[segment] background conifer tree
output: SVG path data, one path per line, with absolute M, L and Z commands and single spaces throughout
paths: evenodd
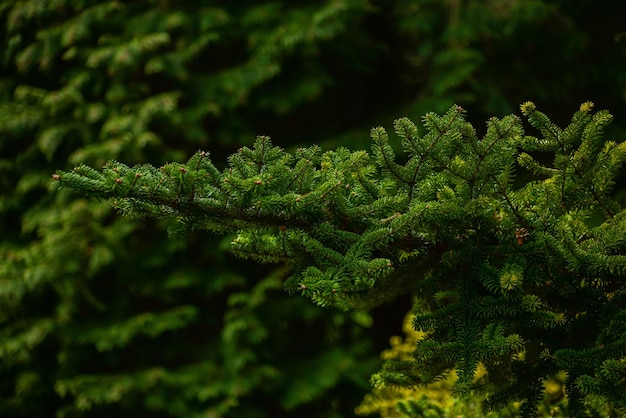
M 382 4 L 357 0 L 344 1 L 240 3 L 211 6 L 194 2 L 152 1 L 147 2 L 7 0 L 0 3 L 0 236 L 0 414 L 4 416 L 109 416 L 113 413 L 154 416 L 191 416 L 211 411 L 221 416 L 298 415 L 348 416 L 362 395 L 393 322 L 398 324 L 409 304 L 395 303 L 400 312 L 374 311 L 375 320 L 361 310 L 350 314 L 318 308 L 300 299 L 287 297 L 280 288 L 287 271 L 236 262 L 222 250 L 230 238 L 193 233 L 167 238 L 168 221 L 132 220 L 116 216 L 107 204 L 64 191 L 52 193 L 49 174 L 60 167 L 68 169 L 83 162 L 98 167 L 109 159 L 158 165 L 188 159 L 198 148 L 209 149 L 216 164 L 260 133 L 270 134 L 282 146 L 321 144 L 330 149 L 342 144 L 358 150 L 369 147 L 366 131 L 374 124 L 388 125 L 401 114 L 417 120 L 428 111 L 444 112 L 455 101 L 467 107 L 474 123 L 516 111 L 515 104 L 531 98 L 564 126 L 573 104 L 590 98 L 603 108 L 623 109 L 623 29 L 614 17 L 624 13 L 621 1 L 602 8 L 586 2 L 465 2 L 395 1 Z M 614 135 L 625 130 L 622 117 L 608 127 Z

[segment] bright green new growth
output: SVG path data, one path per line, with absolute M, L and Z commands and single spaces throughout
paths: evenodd
M 543 381 L 564 370 L 567 374 L 568 415 L 580 416 L 607 408 L 626 410 L 626 384 L 626 212 L 611 194 L 617 172 L 626 156 L 626 143 L 605 142 L 602 129 L 613 119 L 606 111 L 591 113 L 592 103 L 584 103 L 565 129 L 560 129 L 528 101 L 520 109 L 541 137 L 525 136 L 521 119 L 513 115 L 489 120 L 483 137 L 465 120 L 463 108 L 455 106 L 442 116 L 430 113 L 423 118 L 424 134 L 407 118 L 394 122 L 404 154 L 399 158 L 383 127 L 372 129 L 372 153 L 341 148 L 324 152 L 315 146 L 290 153 L 272 145 L 268 137 L 259 137 L 252 148 L 244 147 L 230 157 L 227 169 L 216 169 L 206 152 L 197 152 L 186 164 L 128 166 L 112 161 L 100 172 L 86 166 L 54 175 L 60 184 L 97 197 L 110 197 L 125 215 L 177 219 L 181 229 L 205 229 L 220 232 L 237 232 L 232 244 L 234 253 L 263 262 L 287 262 L 293 266 L 293 274 L 285 283 L 286 291 L 302 293 L 318 304 L 343 308 L 374 306 L 406 292 L 416 296 L 415 328 L 428 334 L 417 346 L 412 362 L 390 362 L 373 380 L 379 384 L 417 385 L 437 379 L 456 368 L 455 392 L 462 396 L 475 389 L 489 394 L 484 406 L 492 411 L 521 400 L 519 416 L 533 416 L 543 396 Z M 474 373 L 481 362 L 488 372 L 476 382 Z M 516 181 L 515 172 L 523 169 L 522 181 Z

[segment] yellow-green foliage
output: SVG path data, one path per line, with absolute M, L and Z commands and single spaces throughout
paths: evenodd
M 366 395 L 363 401 L 355 410 L 356 415 L 365 415 L 379 413 L 381 418 L 399 418 L 405 416 L 397 410 L 397 402 L 420 399 L 424 395 L 432 402 L 443 408 L 449 408 L 454 402 L 451 393 L 452 383 L 456 377 L 452 372 L 446 379 L 421 387 L 414 388 L 382 385 L 374 387 L 371 394 Z M 396 360 L 409 361 L 417 343 L 425 336 L 424 332 L 414 330 L 412 325 L 413 321 L 413 315 L 409 313 L 404 317 L 403 326 L 404 337 L 398 336 L 391 336 L 390 341 L 391 347 L 381 353 L 381 359 L 386 360 Z
M 377 414 L 382 418 L 403 418 L 412 417 L 401 409 L 412 403 L 421 403 L 422 415 L 427 416 L 434 416 L 479 417 L 488 416 L 493 417 L 514 416 L 519 403 L 514 403 L 508 411 L 497 413 L 485 413 L 478 407 L 485 397 L 476 394 L 468 396 L 464 399 L 457 399 L 453 397 L 453 384 L 457 377 L 454 370 L 443 379 L 427 385 L 412 387 L 406 387 L 386 385 L 379 379 L 370 393 L 366 395 L 360 405 L 355 408 L 355 413 L 362 416 Z M 408 313 L 404 319 L 402 329 L 405 337 L 395 335 L 390 338 L 390 348 L 385 350 L 381 354 L 381 359 L 387 361 L 391 360 L 410 361 L 413 352 L 417 343 L 425 337 L 426 333 L 413 329 L 414 314 Z M 565 376 L 561 374 L 545 382 L 546 398 L 540 409 L 542 416 L 559 416 L 562 412 L 561 403 L 565 396 L 563 382 Z M 486 373 L 484 366 L 480 365 L 475 374 L 475 381 L 479 381 Z

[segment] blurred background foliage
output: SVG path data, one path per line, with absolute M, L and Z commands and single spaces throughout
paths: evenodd
M 259 266 L 233 259 L 227 252 L 229 238 L 193 233 L 168 238 L 165 222 L 120 218 L 108 205 L 53 187 L 49 174 L 82 163 L 98 166 L 109 159 L 156 164 L 185 159 L 198 149 L 209 150 L 217 163 L 259 134 L 270 135 L 276 144 L 287 148 L 313 144 L 369 149 L 368 129 L 405 115 L 417 121 L 427 111 L 443 111 L 455 102 L 467 108 L 471 119 L 479 128 L 488 117 L 513 113 L 524 100 L 532 100 L 556 122 L 563 121 L 587 99 L 617 115 L 608 137 L 624 137 L 626 121 L 626 3 L 619 1 L 475 0 L 427 0 L 197 1 L 4 0 L 0 4 L 0 404 L 2 417 L 109 417 L 113 415 L 143 417 L 348 417 L 370 389 L 369 376 L 380 368 L 380 352 L 388 347 L 389 336 L 401 333 L 402 318 L 411 306 L 410 297 L 368 313 L 327 311 L 282 291 L 282 281 L 290 273 L 282 266 Z M 368 399 L 357 412 L 387 413 Z M 414 403 L 403 415 L 419 416 Z

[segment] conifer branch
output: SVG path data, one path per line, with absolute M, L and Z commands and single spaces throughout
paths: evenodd
M 317 304 L 345 309 L 374 306 L 401 294 L 417 295 L 415 326 L 428 334 L 418 345 L 411 362 L 389 364 L 378 377 L 391 383 L 418 384 L 434 380 L 456 367 L 458 374 L 455 393 L 491 388 L 484 406 L 494 409 L 515 399 L 523 402 L 519 413 L 532 417 L 541 398 L 544 377 L 562 371 L 568 372 L 568 392 L 573 395 L 572 411 L 578 408 L 577 399 L 601 394 L 603 376 L 609 373 L 618 390 L 605 398 L 623 407 L 624 379 L 618 375 L 625 357 L 626 335 L 616 321 L 607 326 L 607 318 L 625 316 L 624 303 L 626 269 L 626 212 L 609 194 L 615 175 L 626 158 L 626 145 L 601 142 L 602 128 L 612 120 L 605 111 L 590 116 L 591 104 L 583 104 L 568 127 L 560 129 L 528 101 L 520 109 L 542 137 L 525 136 L 519 117 L 491 118 L 485 136 L 479 139 L 458 105 L 441 116 L 429 114 L 422 120 L 427 133 L 418 137 L 416 125 L 404 118 L 394 125 L 409 159 L 399 165 L 384 128 L 372 129 L 372 156 L 363 151 L 336 150 L 323 152 L 317 147 L 297 150 L 292 154 L 272 145 L 268 137 L 259 137 L 252 148 L 244 147 L 229 157 L 225 170 L 216 169 L 206 152 L 198 152 L 185 164 L 168 164 L 160 168 L 144 165 L 130 167 L 111 161 L 101 172 L 85 166 L 53 175 L 58 184 L 98 198 L 111 198 L 123 213 L 136 216 L 173 217 L 193 228 L 236 233 L 232 243 L 235 254 L 262 262 L 287 262 L 293 266 L 293 275 L 283 284 L 290 293 L 301 293 Z M 515 168 L 521 167 L 540 177 L 514 190 L 511 181 Z M 473 378 L 479 364 L 487 365 L 489 385 L 477 385 Z M 553 165 L 549 167 L 531 157 L 536 150 L 553 153 Z M 587 221 L 598 206 L 606 217 L 600 225 Z M 601 342 L 603 349 L 588 347 Z

